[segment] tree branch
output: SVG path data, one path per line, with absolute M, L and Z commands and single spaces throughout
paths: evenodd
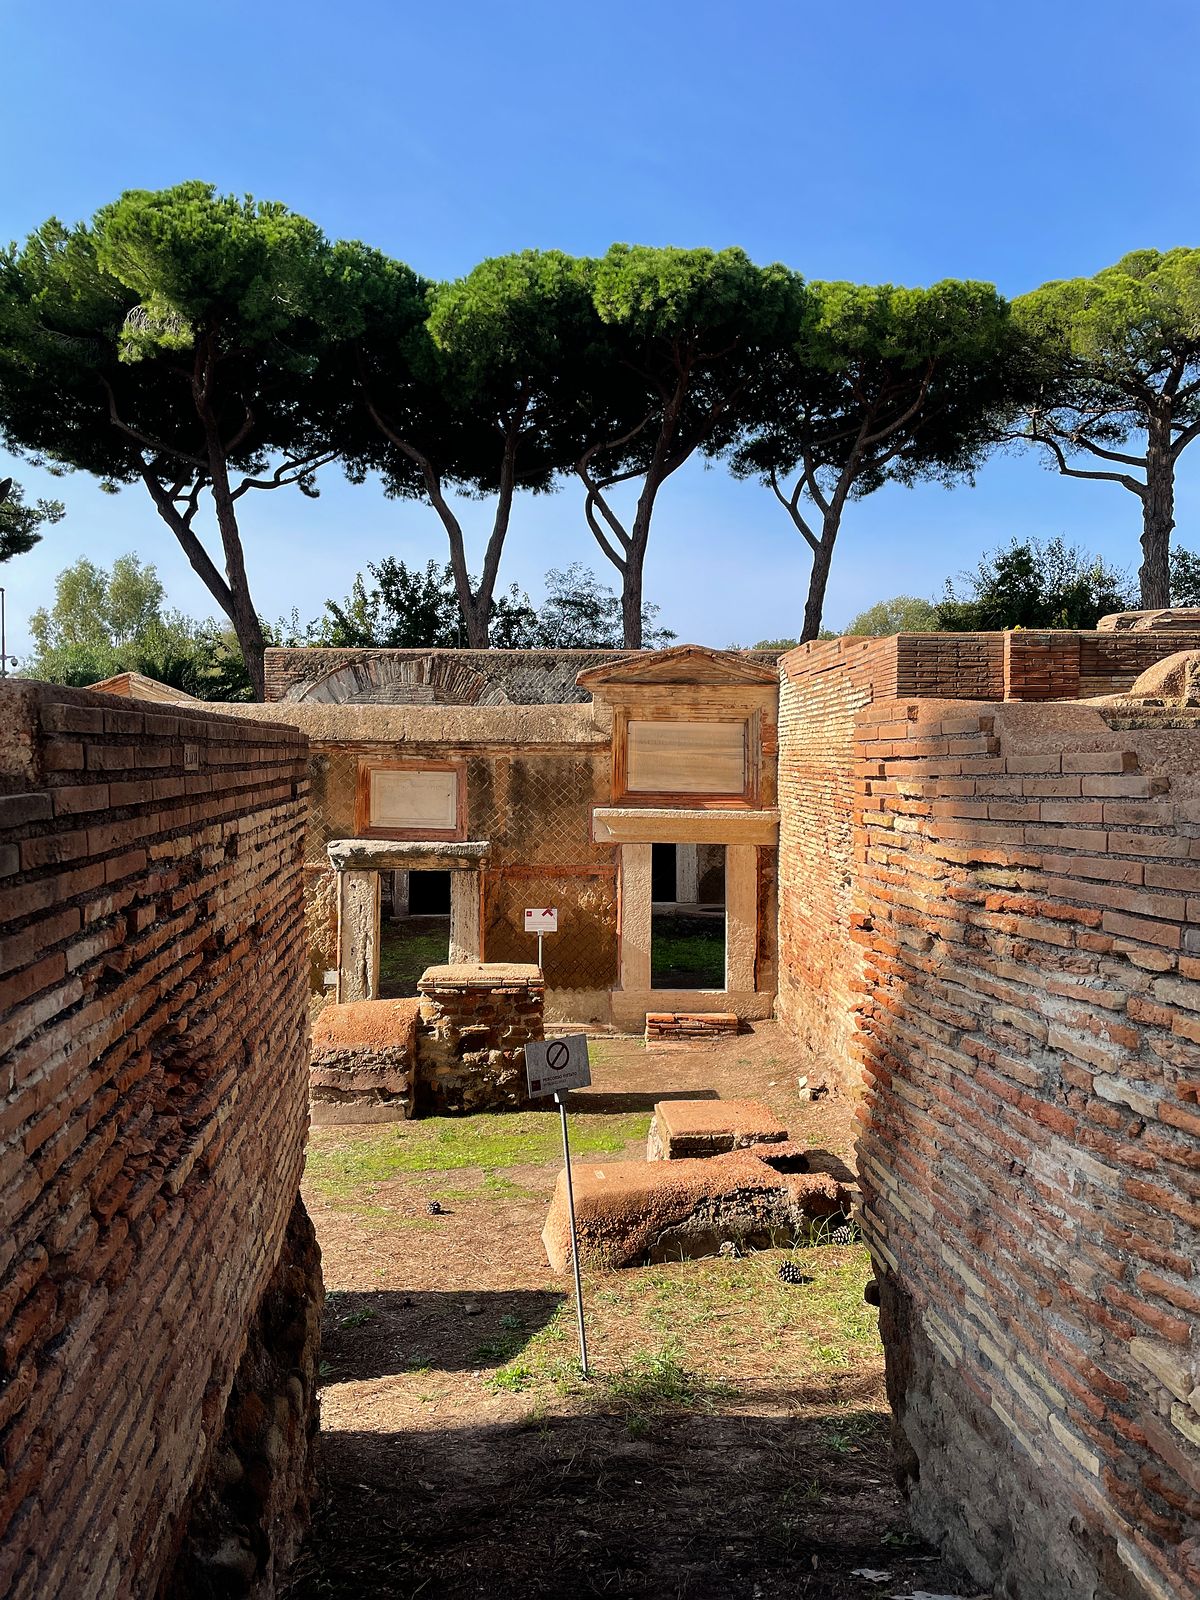
M 260 479 L 249 476 L 243 479 L 237 488 L 231 492 L 231 499 L 236 500 L 250 489 L 271 489 L 288 486 L 337 459 L 337 452 L 329 450 L 304 458 L 282 462 L 269 479 Z
M 174 503 L 182 486 L 179 482 L 173 490 L 166 489 L 144 463 L 140 475 L 161 517 L 175 535 L 195 571 L 227 617 L 233 620 L 233 597 L 231 587 L 216 567 L 191 527 L 204 479 L 198 475 L 185 502 L 190 510 L 182 515 Z
M 114 391 L 102 373 L 98 379 L 108 395 L 110 421 L 115 427 L 144 448 L 160 455 L 183 461 L 201 471 L 207 471 L 207 463 L 203 457 L 191 455 L 142 433 L 124 422 L 118 414 Z
M 623 556 L 610 544 L 606 535 L 595 518 L 594 506 L 599 506 L 602 514 L 618 534 L 626 553 L 630 549 L 631 542 L 616 522 L 601 495 L 590 489 L 585 501 L 585 517 L 591 532 L 602 549 L 612 563 L 623 575 L 628 565 L 627 555 Z
M 1020 436 L 1029 441 L 1044 445 L 1054 455 L 1060 472 L 1064 475 L 1082 479 L 1117 482 L 1144 500 L 1147 491 L 1145 486 L 1126 474 L 1096 470 L 1086 470 L 1070 467 L 1060 445 L 1051 437 L 1034 431 Z
M 804 486 L 804 475 L 798 477 L 795 488 L 790 496 L 784 494 L 779 485 L 775 469 L 771 468 L 767 480 L 770 488 L 814 553 L 818 550 L 819 543 L 799 508 L 800 496 Z

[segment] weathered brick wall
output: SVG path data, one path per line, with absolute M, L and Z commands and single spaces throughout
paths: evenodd
M 306 795 L 306 739 L 296 731 L 52 687 L 10 682 L 0 688 L 0 1188 L 0 1594 L 18 1597 L 148 1597 L 168 1578 L 193 1495 L 203 1483 L 249 1332 L 279 1263 L 298 1187 L 306 1122 L 305 962 L 300 866 Z M 271 1458 L 285 1475 L 297 1464 L 285 1441 L 307 1441 L 312 1372 L 296 1357 L 301 1382 L 279 1404 L 298 1411 L 292 1426 L 268 1416 L 286 1444 L 243 1431 L 241 1442 L 262 1450 L 256 1511 L 280 1533 L 266 1478 Z M 260 1543 L 232 1592 L 250 1592 L 275 1559 Z M 306 1472 L 302 1462 L 290 1482 L 293 1501 Z
M 632 652 L 619 649 L 550 650 L 444 649 L 348 649 L 304 647 L 268 649 L 265 662 L 267 701 L 307 701 L 320 703 L 398 705 L 542 705 L 584 703 L 591 697 L 574 682 L 581 670 L 621 660 Z M 768 665 L 778 659 L 779 651 L 745 651 L 746 657 Z
M 545 980 L 535 964 L 490 962 L 439 965 L 427 969 L 419 981 L 420 1021 L 417 1037 L 416 1110 L 436 1113 L 523 1108 L 529 1104 L 524 1055 L 525 1043 L 543 1038 Z
M 238 715 L 259 720 L 279 715 L 300 726 L 312 739 L 310 801 L 305 849 L 311 983 L 314 994 L 324 994 L 324 973 L 337 964 L 335 875 L 329 864 L 328 842 L 357 835 L 355 800 L 360 758 L 462 761 L 467 768 L 467 838 L 490 842 L 491 852 L 481 881 L 483 957 L 490 962 L 523 962 L 536 951 L 524 928 L 524 907 L 551 904 L 559 909 L 559 933 L 544 942 L 546 981 L 560 1011 L 581 1016 L 617 982 L 617 850 L 592 841 L 591 811 L 611 798 L 611 733 L 607 718 L 588 707 L 427 707 L 306 705 L 285 702 L 277 706 L 238 708 Z
M 778 987 L 776 1013 L 819 1059 L 830 1074 L 846 1083 L 858 961 L 851 923 L 853 735 L 855 713 L 870 702 L 877 677 L 894 688 L 897 641 L 845 639 L 803 646 L 781 662 L 779 717 Z
M 860 1155 L 866 1229 L 880 1272 L 889 1382 L 916 1518 L 926 1533 L 949 1544 L 978 1580 L 1024 1600 L 1194 1595 L 1200 1582 L 1200 931 L 1200 729 L 1116 731 L 1086 706 L 886 700 L 872 697 L 873 662 L 840 645 L 814 660 L 788 657 L 781 692 L 781 1015 L 864 1093 Z
M 868 1235 L 884 1276 L 895 1411 L 920 1467 L 912 1492 L 920 1524 L 951 1543 L 976 1576 L 1024 1597 L 1194 1595 L 1200 1586 L 1200 990 L 1200 733 L 1114 732 L 1086 707 L 877 702 L 858 717 L 854 909 L 863 935 L 863 982 L 852 1053 L 866 1080 L 860 1160 Z

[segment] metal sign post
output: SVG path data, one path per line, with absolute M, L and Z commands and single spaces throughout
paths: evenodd
M 590 1377 L 588 1362 L 581 1279 L 565 1095 L 570 1089 L 589 1086 L 591 1079 L 586 1035 L 581 1034 L 553 1040 L 529 1042 L 525 1047 L 528 1089 L 531 1097 L 552 1095 L 560 1111 L 565 1176 L 582 1377 L 586 1380 Z
M 536 934 L 538 941 L 538 966 L 540 970 L 543 966 L 543 938 L 545 934 L 557 932 L 557 908 L 526 908 L 524 912 L 524 929 L 527 934 Z
M 581 1363 L 581 1375 L 585 1381 L 590 1377 L 587 1350 L 582 1294 L 581 1272 L 579 1258 L 570 1158 L 566 1102 L 557 1092 L 554 1097 L 560 1111 L 565 1174 L 572 1252 L 572 1259 L 576 1304 L 577 1324 Z

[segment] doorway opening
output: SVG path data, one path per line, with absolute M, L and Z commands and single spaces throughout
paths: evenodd
M 721 845 L 656 844 L 652 845 L 651 988 L 656 989 L 724 990 L 726 986 L 725 846 Z
M 412 997 L 417 995 L 417 982 L 428 967 L 448 963 L 450 939 L 450 871 L 383 872 L 381 887 L 379 997 L 385 999 Z

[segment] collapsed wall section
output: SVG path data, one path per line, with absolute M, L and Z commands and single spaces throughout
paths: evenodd
M 865 1083 L 860 1151 L 865 1231 L 880 1272 L 889 1386 L 918 1526 L 951 1548 L 978 1581 L 1025 1600 L 1102 1595 L 1180 1600 L 1200 1589 L 1200 858 L 1200 732 L 1115 733 L 1087 707 L 876 702 L 857 716 L 852 907 L 858 938 L 850 1054 Z
M 307 742 L 298 731 L 36 684 L 11 682 L 0 687 L 0 1208 L 0 1591 L 14 1600 L 214 1592 L 264 1594 L 302 1519 L 308 1487 L 319 1267 L 297 1194 L 307 1119 L 306 964 L 301 885 Z M 221 1515 L 216 1481 L 234 1484 Z M 235 1439 L 229 1436 L 231 1392 L 237 1395 Z

